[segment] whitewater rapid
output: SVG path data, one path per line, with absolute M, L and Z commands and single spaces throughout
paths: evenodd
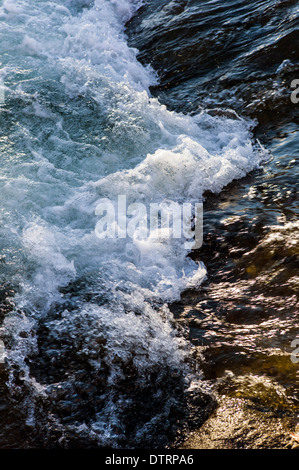
M 115 206 L 119 195 L 126 195 L 128 203 L 159 203 L 169 200 L 182 204 L 202 202 L 205 191 L 219 192 L 227 184 L 259 166 L 266 154 L 253 140 L 251 131 L 255 123 L 236 117 L 212 116 L 203 110 L 192 116 L 168 111 L 148 90 L 157 83 L 157 76 L 150 66 L 143 67 L 136 58 L 138 51 L 127 46 L 125 25 L 140 6 L 140 2 L 126 0 L 64 1 L 4 1 L 0 3 L 1 72 L 5 93 L 5 101 L 0 108 L 2 126 L 0 146 L 1 156 L 0 182 L 2 278 L 14 288 L 14 310 L 5 318 L 1 331 L 5 340 L 10 394 L 20 403 L 28 426 L 41 431 L 52 426 L 64 436 L 65 432 L 92 437 L 99 445 L 116 445 L 127 438 L 123 410 L 131 410 L 137 397 L 120 385 L 130 373 L 135 387 L 148 390 L 155 371 L 157 383 L 154 397 L 163 396 L 160 414 L 149 415 L 133 430 L 137 445 L 169 414 L 169 388 L 163 390 L 163 383 L 175 370 L 187 390 L 194 378 L 188 367 L 189 344 L 177 329 L 166 303 L 178 300 L 185 289 L 198 287 L 206 276 L 206 266 L 189 258 L 183 239 L 177 240 L 99 239 L 94 231 L 97 221 L 96 208 L 100 200 L 110 200 Z M 76 404 L 88 382 L 100 397 L 88 415 Z M 67 420 L 60 409 L 62 400 L 75 403 Z M 50 363 L 54 373 L 47 380 L 44 370 Z M 46 351 L 40 326 L 48 331 Z M 89 370 L 79 381 L 78 374 L 83 366 Z

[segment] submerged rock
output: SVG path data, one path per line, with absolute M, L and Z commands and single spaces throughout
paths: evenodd
M 261 449 L 265 448 L 278 449 L 284 449 L 299 448 L 299 446 L 291 436 L 291 432 L 294 428 L 294 424 L 290 418 L 274 418 L 272 412 L 266 412 L 253 408 L 249 401 L 235 398 L 224 398 L 219 402 L 219 406 L 199 430 L 191 434 L 181 447 L 183 449 Z

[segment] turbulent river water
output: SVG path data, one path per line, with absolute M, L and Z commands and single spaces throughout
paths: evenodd
M 298 5 L 296 1 L 204 1 L 64 0 L 4 0 L 0 2 L 0 66 L 1 90 L 0 119 L 1 188 L 0 195 L 0 233 L 1 339 L 4 345 L 5 361 L 0 370 L 0 447 L 155 447 L 179 445 L 213 413 L 220 396 L 242 399 L 276 419 L 287 418 L 291 431 L 298 419 L 298 374 L 292 344 L 298 335 L 298 153 L 298 106 L 291 82 L 299 77 L 298 56 Z M 137 225 L 130 238 L 98 238 L 95 228 L 99 219 L 98 204 L 108 201 L 115 208 L 124 194 L 129 204 L 172 202 L 179 204 L 203 202 L 204 224 L 202 248 L 191 252 L 183 238 L 141 238 Z

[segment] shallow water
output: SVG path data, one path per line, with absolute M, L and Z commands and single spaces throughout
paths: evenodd
M 298 366 L 291 361 L 292 343 L 298 334 L 298 106 L 290 101 L 291 83 L 298 73 L 298 7 L 295 2 L 229 2 L 171 2 L 158 7 L 153 3 L 132 20 L 129 30 L 131 42 L 142 51 L 138 57 L 143 63 L 152 62 L 159 73 L 160 83 L 151 92 L 170 108 L 193 114 L 204 108 L 213 115 L 228 115 L 232 112 L 257 120 L 255 134 L 271 153 L 271 158 L 261 169 L 230 185 L 217 197 L 207 193 L 204 206 L 204 243 L 200 253 L 194 253 L 193 258 L 203 260 L 208 270 L 208 278 L 197 293 L 184 294 L 181 302 L 176 303 L 171 307 L 177 318 L 188 323 L 190 330 L 190 339 L 198 351 L 205 380 L 212 382 L 219 397 L 244 399 L 244 403 L 271 416 L 274 422 L 263 444 L 245 441 L 246 428 L 232 444 L 221 432 L 217 445 L 239 447 L 248 445 L 269 446 L 275 433 L 275 420 L 285 418 L 285 441 L 280 437 L 272 446 L 287 446 L 288 432 L 294 429 L 298 421 Z M 199 430 L 199 439 L 192 441 L 192 445 L 214 445 L 212 439 L 202 438 Z
M 298 70 L 297 34 L 298 10 L 295 2 L 217 2 L 182 1 L 148 2 L 136 13 L 140 2 L 96 0 L 92 2 L 73 1 L 0 3 L 1 39 L 1 73 L 5 87 L 5 100 L 1 107 L 1 226 L 2 332 L 7 358 L 1 374 L 3 394 L 1 447 L 158 447 L 180 442 L 193 429 L 201 425 L 215 406 L 215 392 L 255 400 L 259 405 L 297 416 L 296 366 L 290 361 L 291 341 L 296 337 L 298 324 L 296 313 L 298 237 L 297 212 L 298 107 L 290 101 L 290 83 Z M 141 241 L 136 231 L 134 239 L 98 239 L 95 233 L 97 204 L 106 197 L 115 207 L 118 195 L 125 194 L 130 202 L 204 202 L 204 243 L 201 251 L 189 255 L 183 240 Z

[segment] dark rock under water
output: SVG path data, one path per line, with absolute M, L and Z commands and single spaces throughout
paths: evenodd
M 291 361 L 292 341 L 298 337 L 298 255 L 298 188 L 299 108 L 290 101 L 291 83 L 298 75 L 298 58 L 299 22 L 296 2 L 212 2 L 193 1 L 189 2 L 148 2 L 132 20 L 128 26 L 129 42 L 140 50 L 139 59 L 144 63 L 152 63 L 159 74 L 159 86 L 152 88 L 152 93 L 172 109 L 192 113 L 204 108 L 213 113 L 227 113 L 233 111 L 257 120 L 255 134 L 272 154 L 271 158 L 264 168 L 229 186 L 217 197 L 207 193 L 204 205 L 204 242 L 201 251 L 190 255 L 205 262 L 208 270 L 208 278 L 199 291 L 186 293 L 172 308 L 178 321 L 188 323 L 191 341 L 198 350 L 205 380 L 213 384 L 219 400 L 219 406 L 204 426 L 187 441 L 186 448 L 288 448 L 295 444 L 290 435 L 298 423 L 299 398 L 298 389 L 298 365 Z

